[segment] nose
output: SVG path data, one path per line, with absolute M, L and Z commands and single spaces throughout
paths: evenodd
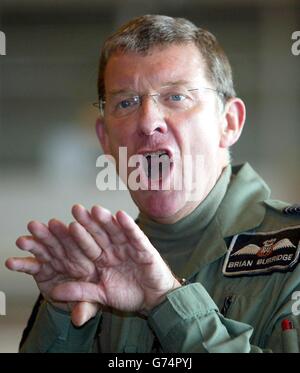
M 149 136 L 156 134 L 154 133 L 159 133 L 163 134 L 167 132 L 167 124 L 166 124 L 163 112 L 160 107 L 156 97 L 151 95 L 146 95 L 148 96 L 143 96 L 143 99 L 141 103 L 141 107 L 139 108 L 138 123 L 139 129 L 142 134 Z

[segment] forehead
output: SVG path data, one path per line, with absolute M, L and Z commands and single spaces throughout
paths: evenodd
M 205 75 L 205 64 L 198 48 L 193 44 L 183 44 L 181 45 L 175 45 L 154 47 L 146 54 L 131 52 L 121 53 L 123 52 L 115 52 L 109 59 L 105 71 L 104 77 L 106 92 L 122 89 L 134 89 L 153 88 L 161 86 L 165 83 L 172 82 L 182 81 L 203 83 L 207 82 Z

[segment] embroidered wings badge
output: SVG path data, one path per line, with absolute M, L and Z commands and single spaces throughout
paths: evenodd
M 298 261 L 300 249 L 300 226 L 295 226 L 272 232 L 246 233 L 234 236 L 230 245 L 223 267 L 223 274 L 226 276 L 233 276 L 254 275 L 275 272 L 284 272 L 292 270 Z
M 266 257 L 272 253 L 274 251 L 284 248 L 292 247 L 295 248 L 296 246 L 292 244 L 290 240 L 286 238 L 282 239 L 276 243 L 276 238 L 272 238 L 274 239 L 267 240 L 263 242 L 263 246 L 261 247 L 258 246 L 254 244 L 250 244 L 239 250 L 233 254 L 231 255 L 234 256 L 240 255 L 251 254 L 256 255 L 260 257 Z

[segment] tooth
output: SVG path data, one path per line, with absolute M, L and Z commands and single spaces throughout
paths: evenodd
M 145 157 L 150 156 L 160 156 L 168 153 L 164 151 L 156 151 L 154 152 L 148 152 L 144 153 L 144 155 Z

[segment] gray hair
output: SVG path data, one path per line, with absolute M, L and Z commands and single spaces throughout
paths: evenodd
M 176 18 L 160 15 L 145 15 L 133 19 L 120 28 L 106 40 L 103 46 L 100 59 L 98 82 L 98 91 L 99 99 L 103 99 L 105 95 L 104 73 L 110 56 L 115 52 L 120 51 L 125 53 L 130 51 L 146 55 L 149 50 L 156 46 L 164 46 L 172 44 L 182 44 L 193 43 L 197 46 L 206 65 L 206 73 L 207 77 L 219 93 L 224 103 L 230 98 L 236 96 L 233 83 L 231 66 L 225 53 L 219 44 L 215 36 L 205 29 L 199 28 L 189 21 L 183 18 Z

